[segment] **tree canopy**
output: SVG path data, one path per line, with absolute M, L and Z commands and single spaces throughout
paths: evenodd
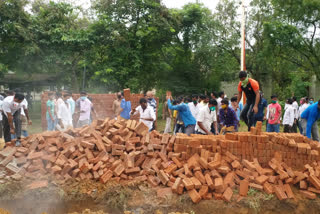
M 150 0 L 94 0 L 88 12 L 67 1 L 54 2 L 47 0 L 2 0 L 0 4 L 0 76 L 11 70 L 19 74 L 46 73 L 56 75 L 58 88 L 63 85 L 75 91 L 79 91 L 83 81 L 83 69 L 86 68 L 86 89 L 102 86 L 106 91 L 115 91 L 129 87 L 135 92 L 144 91 L 152 89 L 167 90 L 180 94 L 187 94 L 220 90 L 221 81 L 235 81 L 240 67 L 240 31 L 239 12 L 240 2 L 236 0 L 219 0 L 216 10 L 212 12 L 201 3 L 186 4 L 182 9 L 168 9 L 160 1 Z M 311 77 L 315 74 L 320 80 L 320 33 L 320 2 L 313 0 L 251 0 L 248 10 L 246 26 L 246 63 L 249 74 L 260 82 L 262 88 L 271 86 L 265 83 L 266 78 L 273 78 L 273 91 L 284 97 L 289 96 L 293 93 L 299 96 L 307 95 Z

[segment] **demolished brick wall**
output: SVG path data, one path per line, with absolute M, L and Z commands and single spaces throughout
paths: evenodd
M 105 183 L 112 180 L 117 182 L 126 181 L 148 182 L 152 186 L 166 186 L 171 188 L 174 193 L 181 194 L 187 192 L 194 203 L 198 203 L 201 200 L 215 198 L 229 202 L 233 196 L 233 189 L 238 189 L 239 196 L 246 196 L 250 187 L 270 194 L 274 194 L 281 200 L 295 197 L 292 190 L 293 185 L 299 188 L 301 195 L 312 200 L 320 193 L 320 171 L 319 144 L 298 134 L 268 133 L 261 132 L 261 128 L 252 128 L 250 133 L 229 133 L 224 136 L 215 136 L 193 135 L 189 137 L 183 134 L 173 136 L 155 131 L 150 133 L 145 125 L 134 120 L 120 121 L 107 119 L 95 121 L 92 125 L 77 129 L 71 129 L 64 132 L 46 132 L 30 136 L 22 140 L 22 147 L 13 147 L 7 146 L 0 154 L 0 166 L 6 169 L 8 176 L 18 175 L 34 179 L 45 175 L 49 175 L 62 182 L 71 179 L 81 180 L 90 179 Z

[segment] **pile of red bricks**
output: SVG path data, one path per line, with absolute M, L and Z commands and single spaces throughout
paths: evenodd
M 249 188 L 253 188 L 271 194 L 275 193 L 280 200 L 295 197 L 291 189 L 293 185 L 297 186 L 305 197 L 312 199 L 316 198 L 316 193 L 320 193 L 320 171 L 319 148 L 318 143 L 311 141 L 304 137 L 296 134 L 273 134 L 261 133 L 261 123 L 249 133 L 229 133 L 225 136 L 212 136 L 194 135 L 190 137 L 182 134 L 175 136 L 161 134 L 156 131 L 148 133 L 148 127 L 134 120 L 124 121 L 106 120 L 95 121 L 89 126 L 79 129 L 71 129 L 64 132 L 46 132 L 28 137 L 22 140 L 22 147 L 13 147 L 7 146 L 0 154 L 0 164 L 7 171 L 8 175 L 18 175 L 33 178 L 38 178 L 44 175 L 53 175 L 57 179 L 64 181 L 70 179 L 92 179 L 105 183 L 111 180 L 120 182 L 121 180 L 146 181 L 154 187 L 161 185 L 170 187 L 174 193 L 181 194 L 187 191 L 193 202 L 197 203 L 202 199 L 221 199 L 229 202 L 233 195 L 233 190 L 238 188 L 240 197 L 246 196 Z

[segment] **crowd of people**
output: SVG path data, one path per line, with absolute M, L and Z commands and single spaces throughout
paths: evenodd
M 71 92 L 67 92 L 63 94 L 59 92 L 54 93 L 49 91 L 48 96 L 48 100 L 46 104 L 47 110 L 46 109 L 47 130 L 49 131 L 58 130 L 62 131 L 74 127 L 81 127 L 90 124 L 93 119 L 93 117 L 97 117 L 96 112 L 92 103 L 86 92 L 81 92 L 80 97 L 76 101 L 74 100 Z
M 314 98 L 301 97 L 299 106 L 296 96 L 287 99 L 283 108 L 279 104 L 277 95 L 272 95 L 270 105 L 266 100 L 262 91 L 260 91 L 259 84 L 256 80 L 249 78 L 245 71 L 241 71 L 239 74 L 240 81 L 238 87 L 238 92 L 229 100 L 223 91 L 218 93 L 214 92 L 209 95 L 193 95 L 189 97 L 178 97 L 173 100 L 171 96 L 168 96 L 163 106 L 163 117 L 166 121 L 164 132 L 171 133 L 171 120 L 174 119 L 173 133 L 181 132 L 189 135 L 193 133 L 208 135 L 224 133 L 226 131 L 238 131 L 241 119 L 245 123 L 249 132 L 251 127 L 256 125 L 257 121 L 266 121 L 266 132 L 280 132 L 280 124 L 284 125 L 283 131 L 287 133 L 297 133 L 298 131 L 302 134 L 319 142 L 319 131 L 316 120 L 320 119 L 320 102 L 314 103 Z M 246 102 L 244 106 L 241 100 L 243 95 L 245 95 Z M 233 127 L 230 129 L 227 127 Z
M 186 97 L 180 96 L 173 99 L 171 95 L 167 95 L 166 100 L 163 104 L 163 110 L 162 115 L 166 122 L 164 133 L 171 133 L 175 134 L 179 132 L 189 135 L 194 133 L 205 135 L 218 135 L 227 132 L 235 132 L 239 130 L 240 119 L 246 124 L 247 130 L 256 125 L 257 121 L 266 121 L 266 132 L 280 132 L 280 124 L 283 124 L 283 131 L 289 133 L 294 133 L 298 132 L 316 141 L 319 141 L 319 131 L 317 122 L 320 118 L 320 101 L 314 103 L 314 98 L 301 97 L 299 106 L 296 96 L 287 99 L 283 108 L 279 103 L 277 95 L 272 95 L 270 105 L 260 90 L 258 81 L 248 77 L 247 72 L 241 71 L 239 74 L 238 92 L 228 99 L 226 94 L 222 91 L 218 93 L 214 92 L 209 95 L 194 95 Z M 59 130 L 62 131 L 74 127 L 81 127 L 90 124 L 94 118 L 98 118 L 97 114 L 91 101 L 86 92 L 81 92 L 80 97 L 75 102 L 72 93 L 49 92 L 46 108 L 47 131 Z M 0 95 L 0 138 L 4 135 L 5 142 L 9 142 L 13 139 L 16 139 L 16 145 L 20 145 L 21 135 L 28 137 L 27 125 L 33 125 L 29 116 L 28 105 L 28 101 L 19 88 L 13 91 L 8 91 Z M 133 108 L 130 99 L 126 100 L 123 93 L 118 92 L 112 106 L 113 113 L 116 120 L 121 118 L 126 120 L 136 118 L 139 114 L 139 120 L 145 124 L 151 131 L 157 129 L 157 102 L 152 91 L 148 91 L 143 98 L 140 99 L 138 107 Z M 245 105 L 241 101 L 245 94 Z M 174 123 L 172 131 L 172 121 Z

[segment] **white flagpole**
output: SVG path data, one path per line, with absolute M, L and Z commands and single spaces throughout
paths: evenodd
M 246 19 L 245 10 L 245 0 L 242 0 L 242 10 L 241 27 L 241 69 L 242 71 L 246 70 L 245 61 L 245 23 Z

